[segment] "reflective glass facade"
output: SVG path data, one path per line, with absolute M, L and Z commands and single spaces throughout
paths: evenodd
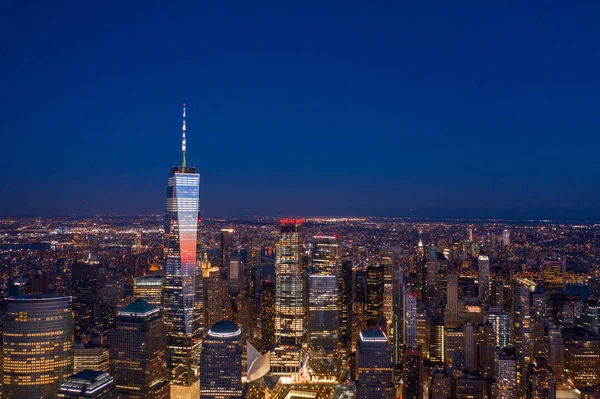
M 193 338 L 201 334 L 203 314 L 203 300 L 201 270 L 200 213 L 199 183 L 201 178 L 193 167 L 174 167 L 168 178 L 165 229 L 165 242 L 166 260 L 163 298 L 164 320 L 167 328 L 168 344 L 167 350 L 169 367 L 173 381 L 189 385 L 195 378 L 195 367 L 192 361 Z

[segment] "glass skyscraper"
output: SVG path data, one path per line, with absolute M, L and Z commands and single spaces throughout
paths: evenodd
M 312 257 L 312 265 L 310 270 L 309 283 L 309 341 L 314 357 L 326 356 L 331 357 L 335 356 L 338 343 L 338 280 L 340 257 L 339 245 L 336 236 L 321 236 L 315 236 Z
M 192 358 L 195 344 L 193 338 L 197 338 L 202 334 L 203 302 L 201 270 L 200 207 L 199 185 L 200 177 L 195 168 L 186 165 L 186 124 L 184 107 L 182 154 L 182 165 L 172 168 L 168 178 L 165 225 L 165 242 L 166 260 L 163 302 L 164 318 L 167 329 L 167 358 L 172 380 L 175 385 L 189 386 L 197 382 L 197 366 Z
M 3 339 L 3 398 L 28 398 L 55 397 L 63 379 L 71 375 L 73 370 L 73 316 L 71 298 L 67 297 L 41 294 L 32 294 L 25 296 L 5 299 L 6 311 L 4 316 Z
M 300 371 L 303 355 L 302 346 L 305 336 L 307 314 L 306 309 L 307 286 L 306 269 L 302 263 L 302 220 L 280 220 L 280 238 L 276 245 L 275 273 L 276 277 L 275 314 L 275 339 L 278 345 L 271 354 L 271 371 L 276 375 L 294 377 Z

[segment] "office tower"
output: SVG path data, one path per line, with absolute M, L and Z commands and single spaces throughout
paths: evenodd
M 104 371 L 97 371 L 85 369 L 66 378 L 61 385 L 58 392 L 58 398 L 87 399 L 117 399 L 117 392 L 115 382 L 113 378 L 110 374 Z
M 74 348 L 74 367 L 73 372 L 77 373 L 86 369 L 96 371 L 110 371 L 110 360 L 109 349 L 102 347 L 95 347 L 93 348 Z
M 452 326 L 457 322 L 458 318 L 458 275 L 453 273 L 448 274 L 447 300 L 446 309 L 446 321 L 447 325 Z
M 451 396 L 451 379 L 450 375 L 445 373 L 442 369 L 434 369 L 433 376 L 431 386 L 431 399 L 449 399 Z
M 223 305 L 222 282 L 220 268 L 217 266 L 213 266 L 205 253 L 203 262 L 202 273 L 204 284 L 204 288 L 205 320 L 208 325 L 212 325 L 223 319 Z
M 466 241 L 471 242 L 473 242 L 473 230 L 470 226 L 468 229 L 467 227 L 466 240 Z
M 441 316 L 432 316 L 429 321 L 430 332 L 429 353 L 429 359 L 431 364 L 443 365 L 445 361 L 445 334 L 444 321 Z
M 392 343 L 392 359 L 395 369 L 400 366 L 402 358 L 402 346 L 404 342 L 404 335 L 405 325 L 404 318 L 405 314 L 404 309 L 404 276 L 402 266 L 395 264 L 393 270 L 393 284 L 392 288 L 393 300 L 392 328 L 393 332 Z
M 478 360 L 479 365 L 483 371 L 484 376 L 488 377 L 493 373 L 494 363 L 494 354 L 496 346 L 496 339 L 492 325 L 488 322 L 486 322 L 479 331 L 478 338 L 478 345 L 479 349 Z
M 161 276 L 142 276 L 134 279 L 134 285 L 133 289 L 135 298 L 140 298 L 144 300 L 154 306 L 161 307 L 162 305 L 163 280 Z
M 233 237 L 234 233 L 234 229 L 230 228 L 221 229 L 220 238 L 220 243 L 221 261 L 220 266 L 222 274 L 223 274 L 227 280 L 229 272 L 231 256 L 234 248 L 234 241 Z
M 309 296 L 308 300 L 309 312 L 309 343 L 314 357 L 325 356 L 332 359 L 336 358 L 336 352 L 338 341 L 338 329 L 339 325 L 338 312 L 338 304 L 339 296 L 338 289 L 339 283 L 338 278 L 340 263 L 340 248 L 336 237 L 319 235 L 314 237 L 311 266 L 309 278 Z
M 74 263 L 71 267 L 71 293 L 72 297 L 75 322 L 78 325 L 88 326 L 96 323 L 96 306 L 98 299 L 98 282 L 100 263 L 94 259 L 90 255 L 90 258 L 84 262 L 80 262 Z
M 393 369 L 391 359 L 391 348 L 386 336 L 382 331 L 375 329 L 366 329 L 361 332 L 359 338 L 357 345 L 356 380 L 354 394 L 356 399 L 391 399 L 395 398 L 395 389 L 393 383 Z
M 429 252 L 426 263 L 426 269 L 427 273 L 426 282 L 426 297 L 430 298 L 437 297 L 439 289 L 438 282 L 438 258 L 433 245 L 432 245 Z
M 48 273 L 39 270 L 31 273 L 29 277 L 31 282 L 31 293 L 47 294 L 49 293 L 48 278 Z
M 430 340 L 431 332 L 429 324 L 430 319 L 425 311 L 418 311 L 416 318 L 417 327 L 416 338 L 416 347 L 421 348 L 422 353 L 424 359 L 429 359 Z
M 549 359 L 555 374 L 556 378 L 559 380 L 563 380 L 565 376 L 565 348 L 563 338 L 561 333 L 559 329 L 552 325 L 549 325 L 549 334 L 550 357 Z
M 73 319 L 71 298 L 41 294 L 32 294 L 25 296 L 5 299 L 5 310 L 3 328 L 3 398 L 30 398 L 55 397 L 61 382 L 73 372 Z
M 594 334 L 578 328 L 570 328 L 564 330 L 565 353 L 565 368 L 566 376 L 575 386 L 596 385 L 600 383 L 600 337 Z
M 407 348 L 416 347 L 417 333 L 417 294 L 412 292 L 407 292 L 405 299 L 405 319 L 406 323 L 405 334 L 405 344 Z
M 351 353 L 352 317 L 352 303 L 353 299 L 352 288 L 352 260 L 345 260 L 342 262 L 339 282 L 340 286 L 339 291 L 339 301 L 338 305 L 339 311 L 339 339 L 342 356 L 345 360 L 348 354 Z
M 485 398 L 485 383 L 479 374 L 475 372 L 471 372 L 467 371 L 464 376 L 456 379 L 455 387 L 456 387 L 454 398 L 459 399 L 464 399 Z
M 493 329 L 495 336 L 496 342 L 496 346 L 500 348 L 506 347 L 510 345 L 510 330 L 511 332 L 510 323 L 510 315 L 506 313 L 491 313 L 487 315 L 487 319 L 490 323 Z
M 383 314 L 388 324 L 387 330 L 389 339 L 393 340 L 393 333 L 389 326 L 391 324 L 393 317 L 393 297 L 392 290 L 393 282 L 394 252 L 394 248 L 390 247 L 379 247 L 379 262 L 383 269 L 384 273 L 383 296 Z
M 465 368 L 468 370 L 475 370 L 476 364 L 476 353 L 477 351 L 475 338 L 473 325 L 468 321 L 465 326 L 464 335 L 465 340 L 464 349 L 464 358 Z
M 276 346 L 275 329 L 275 297 L 276 293 L 274 281 L 266 280 L 261 281 L 261 295 L 260 299 L 261 305 L 260 304 L 261 314 L 261 343 L 262 351 L 265 352 L 272 349 Z
M 498 393 L 497 397 L 516 397 L 517 381 L 517 359 L 515 355 L 515 351 L 504 348 L 504 349 L 495 353 L 495 379 L 496 389 Z
M 200 227 L 200 205 L 199 188 L 200 176 L 194 167 L 186 166 L 186 122 L 184 105 L 182 135 L 182 165 L 172 168 L 168 178 L 165 225 L 165 244 L 166 260 L 163 299 L 164 322 L 167 329 L 167 362 L 171 375 L 171 379 L 177 391 L 184 391 L 193 385 L 197 379 L 196 372 L 197 366 L 193 363 L 192 354 L 194 347 L 193 337 L 198 337 L 202 329 L 200 314 L 202 312 L 201 279 L 197 280 L 201 250 Z
M 383 302 L 384 280 L 384 271 L 382 266 L 377 264 L 369 264 L 367 268 L 367 326 L 372 327 L 377 326 L 380 320 L 383 316 Z
M 231 398 L 242 399 L 242 373 L 243 335 L 242 330 L 235 324 L 225 319 L 214 324 L 208 331 L 203 342 L 200 357 L 200 399 L 222 399 Z
M 243 275 L 242 268 L 242 264 L 240 260 L 239 254 L 236 250 L 235 252 L 231 253 L 229 261 L 229 271 L 227 275 L 228 279 L 228 293 L 230 296 L 237 297 L 240 292 L 240 287 Z
M 529 364 L 528 379 L 528 385 L 527 398 L 536 399 L 556 399 L 556 386 L 554 374 L 546 359 L 542 358 L 536 358 L 534 363 Z
M 464 333 L 461 327 L 455 327 L 451 328 L 445 328 L 445 351 L 446 349 L 445 359 L 446 365 L 450 368 L 458 369 L 464 366 L 464 360 L 462 355 L 464 352 Z
M 169 397 L 168 372 L 166 365 L 166 357 L 165 326 L 162 319 L 160 308 L 150 304 L 142 299 L 138 299 L 116 313 L 115 326 L 110 335 L 110 349 L 112 368 L 112 375 L 114 376 L 118 391 L 130 398 L 150 398 L 165 399 Z
M 508 229 L 504 229 L 502 233 L 502 242 L 504 246 L 506 246 L 510 245 L 510 232 Z
M 545 260 L 543 266 L 543 278 L 545 285 L 545 292 L 549 294 L 557 292 L 565 289 L 566 267 L 566 259 L 562 260 L 558 259 Z
M 276 246 L 275 273 L 276 278 L 275 287 L 276 292 L 275 299 L 275 338 L 278 345 L 271 355 L 271 370 L 273 374 L 285 377 L 294 378 L 300 370 L 303 354 L 302 346 L 304 342 L 304 336 L 307 325 L 306 299 L 307 295 L 307 272 L 302 263 L 302 220 L 290 219 L 280 220 L 280 236 Z
M 413 348 L 409 348 L 405 353 L 403 363 L 402 377 L 403 383 L 403 399 L 422 399 L 423 395 L 422 386 L 422 381 L 424 376 L 423 371 L 423 356 L 420 350 Z
M 479 300 L 483 303 L 488 303 L 489 299 L 490 287 L 490 268 L 489 257 L 486 255 L 481 255 L 478 257 L 479 279 L 478 277 L 479 285 Z

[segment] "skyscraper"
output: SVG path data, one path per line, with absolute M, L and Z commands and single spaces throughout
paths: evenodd
M 490 270 L 489 257 L 486 255 L 481 255 L 478 257 L 479 277 L 479 298 L 482 303 L 487 303 L 489 299 L 490 287 Z
M 447 299 L 446 310 L 446 321 L 448 325 L 453 325 L 457 322 L 458 318 L 458 274 L 452 273 L 448 275 Z
M 405 321 L 406 325 L 405 332 L 405 344 L 407 348 L 416 347 L 417 331 L 417 294 L 412 292 L 407 292 L 405 300 Z
M 202 308 L 196 301 L 202 302 L 202 292 L 201 279 L 198 279 L 201 248 L 200 231 L 200 203 L 199 188 L 200 176 L 194 167 L 186 166 L 186 117 L 184 104 L 182 135 L 182 165 L 172 168 L 168 178 L 165 225 L 165 244 L 166 260 L 163 302 L 164 320 L 167 330 L 167 359 L 173 385 L 188 387 L 197 381 L 197 369 L 192 360 L 192 353 L 194 345 L 193 338 L 199 336 L 202 328 L 200 324 Z
M 370 327 L 377 326 L 380 320 L 383 316 L 384 279 L 384 267 L 378 264 L 369 264 L 367 268 L 367 325 Z
M 386 336 L 382 331 L 375 329 L 369 329 L 361 331 L 357 345 L 357 354 L 355 394 L 355 399 L 393 399 L 395 396 L 395 390 L 392 379 L 393 375 L 393 369 L 391 359 L 391 348 Z
M 142 276 L 134 279 L 134 285 L 133 289 L 135 298 L 140 298 L 153 305 L 158 307 L 162 306 L 163 277 L 159 276 Z
M 71 292 L 73 303 L 73 308 L 76 324 L 87 326 L 96 322 L 96 307 L 98 296 L 98 292 L 99 262 L 91 258 L 86 261 L 74 263 L 71 267 Z
M 566 270 L 566 260 L 554 259 L 544 261 L 543 269 L 543 277 L 545 285 L 545 293 L 553 293 L 562 290 L 564 290 L 565 286 Z
M 41 294 L 32 294 L 25 296 L 5 299 L 6 312 L 4 316 L 3 335 L 3 398 L 30 398 L 55 397 L 63 379 L 71 375 L 73 370 L 73 319 L 71 298 Z
M 275 282 L 270 280 L 263 280 L 261 283 L 260 310 L 261 308 L 261 343 L 262 351 L 265 352 L 272 349 L 276 346 L 275 331 L 275 320 L 273 316 L 275 313 Z
M 110 347 L 112 371 L 118 390 L 130 398 L 148 398 L 165 399 L 169 397 L 169 388 L 167 378 L 165 328 L 162 318 L 160 308 L 148 303 L 142 299 L 137 299 L 117 313 L 115 320 L 115 328 L 110 335 Z
M 315 358 L 323 355 L 330 358 L 335 358 L 338 341 L 338 278 L 340 263 L 340 251 L 336 236 L 326 236 L 320 235 L 314 237 L 312 257 L 309 279 L 309 296 L 308 300 L 309 312 L 309 342 Z
M 242 395 L 242 374 L 243 334 L 241 329 L 231 321 L 223 320 L 216 323 L 209 329 L 203 342 L 200 358 L 200 399 L 220 399 L 233 398 L 240 399 Z
M 510 232 L 508 229 L 504 229 L 502 233 L 502 241 L 503 245 L 507 246 L 510 245 Z
M 400 366 L 402 358 L 402 346 L 404 342 L 404 337 L 405 325 L 404 320 L 405 316 L 404 311 L 405 300 L 404 289 L 404 272 L 401 264 L 397 264 L 395 263 L 393 267 L 392 280 L 393 281 L 392 288 L 393 301 L 392 328 L 393 332 L 392 349 L 392 358 L 394 367 L 398 368 Z
M 536 399 L 556 399 L 556 388 L 555 377 L 552 369 L 545 358 L 536 358 L 534 362 L 529 364 L 528 379 L 528 385 L 527 398 Z
M 408 348 L 404 356 L 402 376 L 403 384 L 403 393 L 402 397 L 406 399 L 422 399 L 423 395 L 422 391 L 423 367 L 423 356 L 421 351 L 415 348 Z
M 340 286 L 339 291 L 339 301 L 338 305 L 339 311 L 339 338 L 341 350 L 344 355 L 344 359 L 351 352 L 352 318 L 352 302 L 353 298 L 352 291 L 352 260 L 344 260 L 341 267 L 341 271 L 339 281 Z
M 307 272 L 302 261 L 302 220 L 294 219 L 280 220 L 280 236 L 276 246 L 275 273 L 276 278 L 275 313 L 275 337 L 278 346 L 273 351 L 271 357 L 271 370 L 273 374 L 285 377 L 295 378 L 300 370 L 303 357 L 302 347 L 305 337 L 307 322 L 306 302 L 307 294 Z
M 426 279 L 426 297 L 433 297 L 437 296 L 439 290 L 438 277 L 438 258 L 433 245 L 432 245 L 429 252 L 426 263 L 426 272 L 427 270 Z

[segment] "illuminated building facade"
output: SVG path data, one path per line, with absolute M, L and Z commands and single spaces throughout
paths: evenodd
M 25 296 L 5 299 L 5 310 L 3 329 L 3 398 L 30 398 L 55 397 L 63 379 L 71 375 L 73 370 L 73 318 L 71 298 L 41 294 L 32 294 Z
M 417 343 L 417 293 L 410 292 L 406 294 L 405 301 L 405 321 L 406 325 L 405 332 L 405 344 L 407 348 L 416 347 Z
M 58 392 L 58 398 L 67 398 L 78 399 L 82 398 L 91 399 L 116 399 L 118 396 L 114 379 L 108 372 L 85 369 L 65 379 Z
M 133 289 L 135 298 L 140 298 L 153 305 L 158 307 L 162 307 L 163 280 L 161 276 L 143 276 L 134 279 L 134 284 Z
M 423 386 L 422 381 L 424 376 L 423 373 L 423 356 L 421 351 L 415 348 L 409 348 L 405 353 L 403 363 L 402 375 L 403 387 L 403 393 L 402 397 L 405 399 L 422 399 L 423 395 Z
M 303 345 L 305 338 L 307 323 L 306 301 L 307 297 L 307 272 L 302 262 L 302 220 L 287 219 L 280 221 L 280 236 L 276 246 L 275 271 L 276 282 L 275 287 L 276 291 L 275 300 L 275 339 L 278 345 L 271 356 L 271 370 L 274 375 L 293 377 L 299 372 L 303 357 Z
M 361 331 L 357 345 L 356 376 L 356 380 L 354 393 L 356 399 L 391 399 L 395 398 L 395 390 L 392 379 L 393 375 L 393 370 L 391 358 L 391 348 L 386 336 L 382 331 L 373 328 Z
M 339 302 L 338 306 L 339 312 L 339 337 L 341 352 L 346 356 L 351 352 L 352 342 L 351 343 L 352 329 L 352 303 L 353 299 L 352 290 L 352 260 L 343 260 L 341 267 L 341 271 L 339 281 L 340 286 L 339 291 Z
M 163 298 L 164 321 L 167 328 L 167 362 L 174 385 L 189 387 L 197 381 L 197 366 L 193 360 L 194 343 L 193 338 L 200 337 L 202 329 L 203 309 L 203 297 L 200 264 L 201 260 L 199 175 L 194 167 L 186 166 L 186 124 L 184 108 L 182 151 L 182 165 L 173 168 L 168 178 L 165 225 L 165 245 L 166 259 Z
M 478 278 L 479 286 L 479 298 L 482 303 L 487 303 L 489 299 L 490 287 L 490 263 L 488 255 L 481 255 L 478 257 L 479 279 Z
M 225 319 L 216 323 L 209 329 L 203 342 L 200 358 L 200 399 L 211 399 L 242 398 L 242 373 L 243 335 L 242 330 L 235 324 Z
M 335 358 L 338 341 L 338 328 L 339 324 L 338 313 L 338 280 L 340 257 L 339 245 L 335 236 L 315 236 L 314 240 L 311 266 L 309 278 L 308 304 L 309 308 L 309 341 L 310 347 L 313 351 L 313 356 L 318 357 L 322 354 L 328 357 Z
M 529 365 L 528 378 L 528 385 L 527 398 L 536 399 L 556 399 L 556 386 L 554 373 L 545 358 L 536 358 L 534 362 Z
M 384 281 L 384 267 L 378 264 L 369 264 L 367 268 L 367 326 L 372 327 L 377 326 L 380 320 L 383 316 Z
M 565 289 L 566 267 L 566 260 L 554 259 L 544 261 L 543 268 L 543 277 L 545 285 L 545 293 L 552 293 L 563 290 Z
M 275 319 L 273 316 L 275 313 L 275 281 L 263 280 L 261 283 L 261 294 L 260 298 L 261 304 L 261 343 L 262 351 L 265 352 L 272 349 L 276 346 L 275 331 Z
M 77 373 L 86 369 L 96 371 L 109 371 L 110 367 L 110 360 L 109 349 L 102 347 L 96 347 L 92 348 L 74 348 L 74 368 L 73 372 Z
M 119 311 L 115 319 L 115 328 L 110 335 L 110 347 L 112 370 L 118 391 L 130 398 L 148 398 L 165 399 L 169 397 L 168 372 L 166 366 L 166 356 L 165 327 L 161 315 L 161 309 L 141 299 L 138 299 Z
M 71 291 L 75 323 L 79 325 L 87 326 L 96 322 L 96 307 L 98 300 L 98 286 L 99 270 L 100 266 L 99 262 L 90 258 L 85 262 L 76 262 L 71 267 Z

